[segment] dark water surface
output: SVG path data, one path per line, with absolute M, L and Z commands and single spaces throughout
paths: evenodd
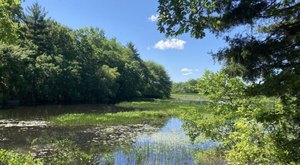
M 30 120 L 44 120 L 52 116 L 55 116 L 63 114 L 72 113 L 97 113 L 116 112 L 130 110 L 125 108 L 119 107 L 112 105 L 83 104 L 81 105 L 49 105 L 43 106 L 23 107 L 19 107 L 12 109 L 0 109 L 0 119 L 9 119 Z
M 107 127 L 107 126 L 96 126 L 53 126 L 46 120 L 50 117 L 64 114 L 79 113 L 99 113 L 127 111 L 131 109 L 122 108 L 111 105 L 74 105 L 58 106 L 55 105 L 51 106 L 21 107 L 10 109 L 0 110 L 0 148 L 17 150 L 20 151 L 27 151 L 31 149 L 33 145 L 38 144 L 41 146 L 46 145 L 55 141 L 67 139 L 76 143 L 81 149 L 88 150 L 97 148 L 95 152 L 111 149 L 123 142 L 129 142 L 133 137 L 142 132 L 154 131 L 155 129 L 150 126 L 141 124 L 121 126 L 123 125 Z M 124 138 L 125 134 L 128 139 Z

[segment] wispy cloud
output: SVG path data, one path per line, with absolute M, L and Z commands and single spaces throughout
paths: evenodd
M 195 72 L 199 72 L 199 69 L 193 69 L 187 68 L 183 68 L 180 70 L 183 76 L 186 76 L 194 74 Z
M 180 50 L 184 49 L 184 45 L 186 44 L 186 41 L 178 39 L 172 38 L 174 39 L 161 40 L 154 45 L 154 48 L 162 50 L 169 49 L 182 49 Z
M 148 20 L 150 20 L 152 22 L 156 22 L 158 19 L 159 15 L 157 14 L 153 15 L 152 14 L 149 18 L 148 16 Z

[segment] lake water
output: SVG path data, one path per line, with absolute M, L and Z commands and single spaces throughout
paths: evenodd
M 151 134 L 145 134 L 138 136 L 132 146 L 127 150 L 118 149 L 113 152 L 113 163 L 105 161 L 106 159 L 100 158 L 99 165 L 113 164 L 118 165 L 120 164 L 133 165 L 137 164 L 146 165 L 194 165 L 195 163 L 193 156 L 196 152 L 200 150 L 212 148 L 218 145 L 216 143 L 211 141 L 207 141 L 201 144 L 191 144 L 189 137 L 185 133 L 182 127 L 183 123 L 180 119 L 176 118 L 170 118 L 160 130 Z
M 126 110 L 113 106 L 83 105 L 77 106 L 48 106 L 25 108 L 19 108 L 11 110 L 4 110 L 0 111 L 0 148 L 15 150 L 24 153 L 29 151 L 36 154 L 37 157 L 43 157 L 47 156 L 47 152 L 50 151 L 49 144 L 55 141 L 67 139 L 71 141 L 82 150 L 90 154 L 94 155 L 95 159 L 94 164 L 104 165 L 109 164 L 122 165 L 149 164 L 176 165 L 195 164 L 193 156 L 197 151 L 214 147 L 217 143 L 209 141 L 199 144 L 192 144 L 182 128 L 183 122 L 177 118 L 172 118 L 161 124 L 161 126 L 154 126 L 146 124 L 125 125 L 103 126 L 83 126 L 79 127 L 51 126 L 45 121 L 48 117 L 66 113 L 97 113 L 122 111 Z

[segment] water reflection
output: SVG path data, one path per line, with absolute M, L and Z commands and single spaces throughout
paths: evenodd
M 47 105 L 43 106 L 27 107 L 19 107 L 12 109 L 0 109 L 0 119 L 4 119 L 33 120 L 45 120 L 50 117 L 64 114 L 73 113 L 98 113 L 115 112 L 126 111 L 131 110 L 133 109 L 129 109 L 112 105 L 87 104 L 84 104 L 80 105 Z
M 208 149 L 216 146 L 217 143 L 210 141 L 205 141 L 204 143 L 194 144 L 191 143 L 189 137 L 185 133 L 182 127 L 183 123 L 180 119 L 176 118 L 171 118 L 159 131 L 149 135 L 146 134 L 139 136 L 133 144 L 131 148 L 127 149 L 120 149 L 114 152 L 108 161 L 107 158 L 101 156 L 99 165 L 111 164 L 120 165 L 136 165 L 134 164 L 146 165 L 151 164 L 156 165 L 192 165 L 196 163 L 193 156 L 197 151 L 204 149 Z

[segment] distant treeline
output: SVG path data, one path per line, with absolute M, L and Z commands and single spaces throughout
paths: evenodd
M 144 62 L 139 56 L 138 51 L 132 43 L 123 46 L 114 39 L 110 39 L 106 38 L 103 31 L 96 28 L 89 27 L 77 30 L 73 30 L 51 19 L 47 18 L 45 10 L 35 3 L 25 11 L 14 11 L 20 16 L 13 21 L 18 21 L 17 41 L 7 42 L 0 41 L 0 104 L 4 104 L 12 100 L 19 100 L 21 104 L 38 104 L 61 103 L 110 103 L 137 98 L 160 98 L 169 97 L 171 89 L 171 80 L 162 66 L 153 62 Z
M 198 80 L 192 79 L 186 82 L 173 83 L 172 86 L 172 93 L 179 94 L 194 94 L 198 93 L 196 86 L 197 85 L 197 81 Z

